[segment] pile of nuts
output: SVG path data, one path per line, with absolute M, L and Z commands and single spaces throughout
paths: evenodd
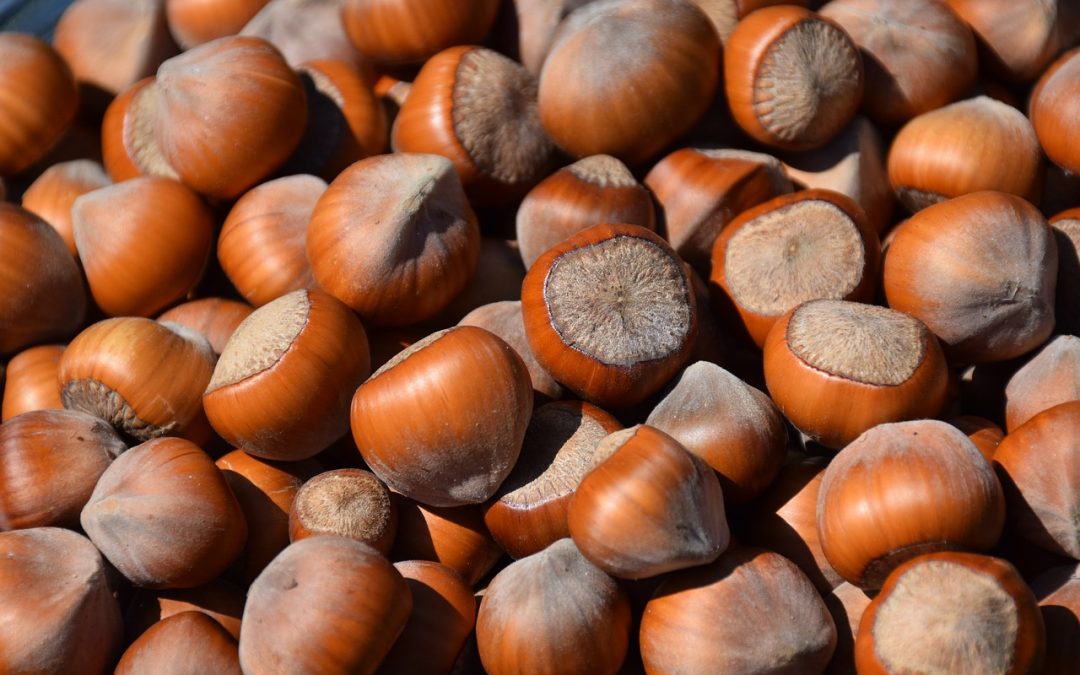
M 74 0 L 48 43 L 27 34 L 0 33 L 0 436 L 0 671 L 16 673 L 1010 673 L 1080 673 L 1080 47 L 1080 3 L 1066 0 Z

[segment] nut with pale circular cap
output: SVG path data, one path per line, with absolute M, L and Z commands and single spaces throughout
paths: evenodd
M 782 6 L 759 9 L 739 22 L 724 47 L 724 82 L 731 111 L 740 128 L 762 144 L 787 149 L 809 149 L 821 146 L 842 130 L 854 115 L 861 101 L 863 88 L 863 65 L 858 49 L 844 30 L 832 21 L 802 7 Z
M 741 213 L 722 231 L 713 248 L 711 280 L 727 294 L 754 342 L 762 347 L 772 325 L 787 311 L 804 302 L 821 298 L 859 302 L 872 301 L 880 265 L 880 244 L 860 207 L 848 197 L 828 190 L 808 190 L 775 198 Z
M 215 430 L 230 443 L 260 457 L 288 461 L 312 457 L 347 432 L 349 399 L 355 389 L 370 372 L 370 359 L 365 330 L 356 316 L 343 304 L 318 288 L 291 292 L 259 308 L 239 325 L 224 349 L 202 398 L 207 417 Z
M 553 377 L 579 395 L 602 406 L 624 407 L 636 404 L 659 389 L 688 359 L 699 328 L 695 295 L 682 262 L 666 242 L 653 232 L 637 226 L 601 224 L 579 233 L 543 254 L 530 269 L 522 286 L 522 308 L 527 338 L 538 361 Z
M 427 61 L 414 81 L 408 97 L 401 107 L 392 130 L 392 146 L 398 152 L 438 154 L 447 157 L 453 164 L 470 199 L 477 203 L 499 203 L 509 201 L 539 181 L 547 170 L 553 147 L 541 124 L 537 110 L 536 80 L 521 65 L 490 49 L 472 46 L 457 46 L 441 52 Z
M 396 530 L 396 510 L 386 487 L 371 471 L 347 468 L 320 473 L 306 482 L 295 495 L 289 515 L 291 542 L 315 535 L 335 535 L 354 539 L 370 545 L 384 555 L 388 555 Z
M 772 327 L 764 346 L 764 374 L 770 394 L 784 415 L 800 430 L 827 447 L 841 448 L 867 429 L 882 423 L 937 415 L 946 403 L 948 374 L 945 358 L 935 336 L 919 321 L 901 312 L 875 306 L 837 300 L 812 300 L 790 310 Z
M 897 568 L 865 611 L 860 622 L 855 650 L 857 672 L 875 675 L 903 672 L 997 673 L 1012 675 L 1041 672 L 1045 648 L 1044 625 L 1034 596 L 1014 567 L 1002 559 L 968 553 L 943 552 L 918 557 Z

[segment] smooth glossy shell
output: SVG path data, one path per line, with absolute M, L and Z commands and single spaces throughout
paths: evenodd
M 66 410 L 37 410 L 25 413 L 0 425 L 0 530 L 20 529 L 50 526 L 74 526 L 78 521 L 80 512 L 90 497 L 98 480 L 113 460 L 128 448 L 108 423 L 85 413 Z
M 114 671 L 114 675 L 139 675 L 143 673 L 186 672 L 201 672 L 225 675 L 240 675 L 238 643 L 221 625 L 204 614 L 196 611 L 188 611 L 166 618 L 152 626 L 128 647 Z
M 47 43 L 32 35 L 5 31 L 0 38 L 0 175 L 9 176 L 25 169 L 42 157 L 60 138 L 70 125 L 78 108 L 75 80 L 69 67 L 60 54 Z
M 388 65 L 420 63 L 440 51 L 456 45 L 480 43 L 492 25 L 500 5 L 498 0 L 427 0 L 420 2 L 409 0 L 345 0 L 341 12 L 341 18 L 348 36 L 359 51 L 371 60 Z
M 102 475 L 80 517 L 82 527 L 111 563 L 135 585 L 152 588 L 191 587 L 206 583 L 218 577 L 238 555 L 246 540 L 247 526 L 239 505 L 221 472 L 206 453 L 190 442 L 176 438 L 162 438 L 146 442 L 122 454 Z
M 0 604 L 0 670 L 13 673 L 106 673 L 121 650 L 124 628 L 118 603 L 109 587 L 106 563 L 89 539 L 72 531 L 58 528 L 35 528 L 0 534 L 0 594 L 8 600 Z
M 778 554 L 754 549 L 738 548 L 726 553 L 714 563 L 673 574 L 660 585 L 646 605 L 641 621 L 640 636 L 641 654 L 647 673 L 811 673 L 823 671 L 833 652 L 836 642 L 836 630 L 832 618 L 814 587 L 795 565 Z
M 638 183 L 625 165 L 613 157 L 606 155 L 592 155 L 561 169 L 549 176 L 529 191 L 516 212 L 516 239 L 526 268 L 530 267 L 544 252 L 570 236 L 595 225 L 606 222 L 634 224 L 655 231 L 654 207 L 648 191 Z
M 1080 89 L 1080 50 L 1072 50 L 1061 57 L 1043 74 L 1031 96 L 1030 113 L 1036 134 L 1042 147 L 1051 160 L 1071 173 L 1080 173 L 1080 132 L 1076 131 L 1080 123 L 1080 104 L 1077 100 Z
M 958 197 L 922 210 L 900 226 L 893 237 L 884 263 L 883 286 L 890 307 L 917 317 L 941 340 L 948 356 L 966 362 L 1000 361 L 1019 356 L 1041 344 L 1051 334 L 1054 324 L 1054 293 L 1058 265 L 1056 241 L 1043 216 L 1033 205 L 1016 196 L 999 192 L 980 192 Z
M 316 203 L 326 190 L 326 182 L 312 175 L 294 175 L 266 182 L 246 192 L 233 206 L 223 224 L 217 241 L 217 255 L 223 271 L 241 294 L 255 306 L 261 306 L 287 293 L 315 285 L 306 252 L 307 226 Z
M 375 671 L 405 626 L 413 605 L 409 589 L 405 581 L 389 562 L 368 545 L 331 535 L 306 539 L 292 544 L 275 559 L 252 584 L 245 607 L 240 645 L 241 664 L 245 672 L 316 672 L 328 675 L 369 675 Z
M 879 425 L 866 432 L 840 452 L 826 470 L 818 498 L 817 519 L 822 548 L 830 564 L 846 580 L 865 589 L 878 588 L 897 565 L 919 554 L 942 550 L 969 549 L 985 550 L 997 543 L 1005 518 L 1005 500 L 1000 483 L 986 459 L 963 433 L 946 423 L 928 420 Z
M 571 672 L 613 675 L 624 661 L 629 641 L 630 605 L 626 594 L 618 584 L 582 556 L 570 539 L 562 539 L 541 552 L 514 562 L 496 575 L 489 585 L 481 602 L 476 629 L 480 658 L 486 671 L 492 675 L 527 672 Z
M 1056 553 L 1080 560 L 1080 437 L 1080 399 L 1050 408 L 1035 416 L 1008 434 L 994 453 L 994 463 L 999 472 L 1008 502 L 1008 514 L 1013 530 L 1029 541 Z
M 532 384 L 524 364 L 510 346 L 484 329 L 462 326 L 430 335 L 390 361 L 357 389 L 352 402 L 351 425 L 355 442 L 368 467 L 393 489 L 417 501 L 434 506 L 455 506 L 486 501 L 508 476 L 519 455 L 532 407 Z
M 258 309 L 241 323 L 222 352 L 202 399 L 208 419 L 215 430 L 233 445 L 263 458 L 288 461 L 310 458 L 347 432 L 348 406 L 353 392 L 370 372 L 370 358 L 364 326 L 345 305 L 318 289 L 294 291 Z
M 158 138 L 164 156 L 183 182 L 200 193 L 219 198 L 234 198 L 263 179 L 287 159 L 299 143 L 306 120 L 305 94 L 299 78 L 272 44 L 259 38 L 234 36 L 219 39 L 192 49 L 163 63 L 158 71 L 156 84 L 159 97 L 152 133 Z
M 135 317 L 120 317 L 95 323 L 80 333 L 64 351 L 59 368 L 61 398 L 66 408 L 80 410 L 98 416 L 125 433 L 141 440 L 184 433 L 202 414 L 201 396 L 213 372 L 214 354 L 203 336 L 180 326 L 172 327 L 147 319 Z
M 594 453 L 594 468 L 582 478 L 574 493 L 567 515 L 570 535 L 584 556 L 607 573 L 621 578 L 640 579 L 679 569 L 712 562 L 727 548 L 730 538 L 719 480 L 705 462 L 690 453 L 667 434 L 645 424 L 608 435 Z
M 687 0 L 603 0 L 579 8 L 563 21 L 541 72 L 539 87 L 540 117 L 549 135 L 565 152 L 578 157 L 604 153 L 612 155 L 633 166 L 642 164 L 690 128 L 705 113 L 719 79 L 720 41 L 703 10 Z
M 314 276 L 319 285 L 371 322 L 379 325 L 402 326 L 428 318 L 442 309 L 460 292 L 475 271 L 479 249 L 479 230 L 475 214 L 466 199 L 461 182 L 448 159 L 432 155 L 398 154 L 378 156 L 358 161 L 337 177 L 319 200 L 308 224 L 307 249 Z
M 980 96 L 952 104 L 920 115 L 909 121 L 895 137 L 889 151 L 887 167 L 889 179 L 899 199 L 910 211 L 914 212 L 943 200 L 983 190 L 995 190 L 1017 195 L 1031 201 L 1037 201 L 1042 165 L 1038 139 L 1030 121 L 1018 110 L 990 97 Z
M 907 0 L 899 3 L 886 0 L 834 0 L 821 9 L 821 15 L 834 21 L 844 29 L 863 53 L 866 82 L 862 105 L 872 119 L 883 125 L 893 125 L 952 102 L 964 94 L 974 83 L 977 70 L 977 54 L 974 36 L 965 23 L 944 3 L 933 0 Z
M 86 309 L 86 296 L 80 271 L 60 235 L 45 222 L 30 212 L 13 205 L 0 202 L 0 354 L 11 353 L 33 344 L 70 335 L 82 324 Z
M 213 239 L 213 216 L 198 195 L 179 182 L 162 177 L 141 177 L 94 190 L 76 199 L 71 209 L 75 242 L 95 303 L 110 316 L 151 316 L 190 292 L 200 279 L 207 262 Z

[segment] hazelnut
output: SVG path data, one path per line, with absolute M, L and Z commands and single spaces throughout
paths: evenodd
M 593 155 L 580 160 L 555 172 L 530 190 L 516 211 L 516 235 L 525 267 L 529 268 L 544 252 L 570 236 L 600 223 L 627 223 L 655 230 L 654 208 L 649 193 L 634 177 L 622 162 L 608 155 Z
M 781 412 L 802 432 L 829 448 L 840 449 L 865 431 L 881 423 L 935 416 L 945 407 L 949 370 L 937 340 L 918 319 L 886 308 L 836 300 L 815 300 L 801 304 L 788 312 L 771 328 L 764 346 L 764 373 L 769 392 Z
M 964 21 L 945 4 L 934 0 L 908 0 L 900 4 L 883 0 L 833 0 L 820 9 L 820 15 L 832 20 L 844 29 L 864 54 L 865 84 L 862 106 L 870 117 L 883 126 L 896 125 L 920 114 L 939 108 L 960 98 L 974 85 L 977 69 L 977 56 L 974 36 Z
M 863 96 L 863 64 L 857 47 L 843 29 L 831 20 L 802 7 L 786 6 L 760 8 L 738 23 L 724 46 L 724 84 L 732 115 L 741 129 L 759 142 L 769 146 L 792 150 L 819 148 L 838 134 L 853 117 Z
M 1009 378 L 1004 387 L 1005 401 L 1005 426 L 1011 433 L 1041 412 L 1062 403 L 1080 400 L 1080 337 L 1073 335 L 1059 335 L 1052 338 Z
M 599 444 L 606 436 L 622 428 L 621 424 L 609 414 L 587 403 L 575 401 L 558 401 L 541 406 L 532 415 L 523 441 L 521 455 L 512 472 L 499 488 L 485 510 L 484 521 L 492 535 L 513 558 L 521 558 L 538 552 L 559 539 L 570 536 L 567 515 L 574 493 L 583 477 L 592 467 Z
M 272 460 L 293 461 L 312 457 L 347 432 L 348 406 L 353 392 L 369 373 L 370 361 L 365 330 L 358 319 L 345 305 L 317 288 L 291 292 L 257 309 L 239 325 L 228 341 L 201 398 L 211 425 L 227 442 L 252 454 Z
M 84 194 L 109 185 L 111 180 L 100 163 L 87 158 L 54 164 L 47 169 L 23 192 L 22 203 L 23 208 L 39 216 L 60 233 L 72 255 L 77 256 L 71 212 L 74 201 Z M 70 7 L 78 7 L 78 2 Z
M 66 348 L 59 364 L 59 380 L 64 408 L 84 411 L 102 418 L 124 433 L 140 440 L 185 433 L 202 415 L 201 396 L 213 372 L 215 357 L 209 344 L 202 335 L 177 324 L 168 324 L 135 317 L 124 317 L 103 320 L 86 328 Z
M 53 526 L 72 526 L 78 522 L 80 512 L 89 499 L 98 480 L 113 460 L 128 448 L 108 423 L 82 412 L 63 410 L 34 410 L 0 423 L 0 454 L 4 458 L 0 475 L 0 530 Z
M 921 556 L 907 562 L 892 573 L 862 616 L 855 648 L 856 664 L 859 673 L 876 674 L 911 672 L 1040 673 L 1044 655 L 1044 626 L 1034 597 L 1013 566 L 1002 559 L 968 553 L 943 552 Z
M 525 192 L 546 173 L 553 148 L 541 124 L 537 109 L 536 79 L 519 64 L 492 50 L 473 46 L 458 46 L 442 51 L 428 59 L 412 84 L 408 97 L 401 106 L 392 130 L 392 146 L 396 152 L 437 154 L 448 158 L 453 164 L 470 199 L 479 204 L 504 203 Z
M 770 329 L 787 311 L 804 302 L 819 299 L 847 300 L 855 302 L 869 302 L 873 298 L 880 265 L 880 245 L 861 208 L 851 198 L 826 190 L 807 190 L 777 197 L 742 212 L 724 229 L 713 245 L 711 281 L 727 295 L 752 339 L 758 346 L 763 346 Z
M 566 17 L 556 33 L 539 78 L 539 111 L 543 125 L 554 142 L 568 154 L 578 157 L 607 153 L 633 166 L 643 164 L 692 127 L 707 110 L 719 80 L 720 40 L 703 11 L 690 0 L 602 0 L 581 6 Z
M 0 607 L 0 669 L 9 672 L 83 672 L 93 674 L 106 674 L 121 650 L 123 630 L 119 606 L 107 582 L 108 571 L 102 556 L 88 539 L 72 531 L 49 527 L 0 533 L 0 594 L 7 599 Z
M 846 446 L 826 468 L 818 497 L 817 518 L 821 546 L 830 565 L 847 581 L 868 590 L 879 588 L 891 571 L 901 563 L 923 553 L 960 549 L 987 550 L 996 543 L 1004 525 L 1005 499 L 1000 483 L 986 459 L 963 433 L 948 424 L 930 419 L 877 425 Z
M 217 254 L 222 270 L 244 298 L 257 307 L 293 291 L 313 287 L 314 282 L 306 250 L 307 227 L 316 203 L 326 190 L 327 184 L 320 178 L 309 175 L 293 175 L 265 182 L 251 189 L 236 201 L 222 225 L 217 244 Z
M 402 561 L 394 565 L 409 586 L 413 602 L 413 608 L 405 627 L 379 668 L 379 673 L 408 675 L 420 672 L 452 672 L 455 661 L 474 629 L 478 604 L 470 588 L 457 572 L 441 564 L 428 561 Z
M 0 318 L 0 354 L 11 353 L 40 342 L 65 337 L 75 332 L 82 324 L 86 307 L 86 294 L 79 269 L 58 232 L 35 215 L 15 205 L 0 202 Z
M 734 548 L 711 564 L 677 572 L 662 582 L 644 608 L 640 630 L 641 655 L 647 673 L 711 672 L 823 672 L 836 646 L 836 628 L 827 608 L 809 580 L 795 565 L 776 553 L 746 548 Z
M 476 585 L 487 574 L 503 555 L 503 549 L 494 541 L 485 525 L 480 506 L 434 507 L 420 504 L 399 494 L 392 493 L 398 518 L 398 530 L 391 553 L 392 560 L 402 561 L 422 559 L 441 563 L 458 573 L 470 587 Z
M 0 118 L 6 120 L 0 132 L 0 175 L 9 176 L 20 172 L 39 160 L 58 142 L 71 124 L 75 116 L 78 96 L 74 77 L 69 66 L 61 55 L 51 46 L 37 37 L 25 33 L 5 32 L 0 36 Z
M 571 500 L 567 515 L 570 535 L 583 555 L 605 572 L 621 578 L 640 579 L 679 569 L 712 562 L 727 548 L 730 538 L 719 480 L 705 462 L 690 453 L 667 434 L 646 425 L 640 425 L 608 435 L 593 452 L 593 468 L 580 481 Z
M 532 408 L 532 386 L 525 365 L 509 345 L 484 329 L 462 326 L 433 333 L 389 361 L 357 389 L 352 401 L 351 426 L 355 443 L 369 468 L 390 487 L 408 497 L 433 506 L 454 506 L 482 502 L 492 496 L 517 461 Z
M 315 280 L 323 288 L 375 325 L 400 326 L 427 319 L 443 309 L 474 274 L 479 248 L 479 230 L 475 214 L 466 199 L 460 181 L 449 160 L 435 155 L 391 154 L 360 160 L 339 175 L 317 202 L 308 224 L 307 249 Z
M 575 672 L 613 675 L 621 666 L 627 652 L 631 617 L 629 600 L 618 584 L 583 556 L 570 539 L 562 539 L 543 550 L 510 564 L 493 578 L 482 599 L 476 625 L 477 644 L 484 670 L 492 675 L 522 672 Z
M 498 0 L 345 0 L 341 9 L 341 20 L 348 36 L 359 51 L 366 57 L 377 63 L 389 66 L 422 63 L 443 49 L 459 45 L 480 43 L 494 22 L 499 6 Z
M 370 546 L 357 541 L 335 536 L 318 536 L 293 543 L 273 560 L 251 586 L 245 608 L 240 643 L 240 661 L 244 672 L 316 672 L 334 675 L 374 673 L 405 626 L 413 605 L 409 587 L 398 571 Z
M 253 311 L 250 305 L 238 301 L 215 297 L 208 297 L 179 304 L 159 315 L 158 321 L 164 323 L 178 324 L 202 334 L 208 341 L 215 354 L 220 355 L 232 334 L 238 327 Z
M 768 155 L 738 150 L 683 148 L 664 157 L 646 174 L 645 183 L 655 195 L 662 209 L 666 238 L 679 255 L 697 269 L 707 274 L 715 239 L 740 213 L 774 197 L 791 192 L 792 186 L 778 160 Z M 634 222 L 610 219 L 602 222 Z
M 949 357 L 964 362 L 1000 361 L 1019 356 L 1043 343 L 1054 328 L 1054 294 L 1057 272 L 1057 250 L 1053 234 L 1039 210 L 1021 198 L 1003 192 L 978 192 L 951 199 L 920 211 L 897 228 L 884 261 L 883 286 L 890 307 L 918 318 L 940 339 Z
M 81 514 L 80 523 L 90 538 L 116 568 L 135 585 L 152 588 L 191 587 L 209 582 L 222 573 L 241 551 L 247 536 L 247 527 L 241 510 L 223 475 L 209 456 L 191 442 L 176 438 L 162 438 L 148 441 L 125 452 L 105 470 Z
M 1003 484 L 1008 505 L 1007 514 L 1013 530 L 1025 539 L 1045 549 L 1080 560 L 1080 447 L 1076 442 L 1080 435 L 1080 399 L 1048 408 L 1009 432 L 994 453 L 993 461 Z
M 1014 107 L 985 96 L 977 96 L 918 115 L 904 125 L 894 139 L 889 151 L 887 168 L 890 181 L 899 199 L 910 211 L 915 212 L 944 200 L 984 190 L 1002 191 L 1034 201 L 1039 193 L 1042 159 L 1038 139 L 1030 121 Z
M 656 234 L 638 226 L 600 224 L 576 234 L 546 252 L 531 267 L 522 286 L 522 308 L 526 333 L 536 359 L 556 380 L 580 396 L 605 407 L 629 407 L 656 392 L 684 364 L 694 346 L 698 324 L 696 299 L 683 264 L 668 244 Z
M 321 472 L 321 467 L 312 460 L 296 462 L 276 462 L 253 456 L 241 450 L 234 450 L 217 459 L 215 464 L 222 471 L 244 514 L 245 521 L 249 524 L 249 533 L 245 547 L 233 566 L 234 575 L 249 585 L 274 557 L 290 543 L 289 530 L 289 514 L 297 493 L 306 479 Z
M 165 159 L 183 182 L 196 191 L 211 197 L 225 199 L 234 198 L 265 178 L 288 158 L 299 143 L 306 121 L 305 95 L 299 78 L 272 44 L 259 38 L 234 36 L 220 38 L 193 48 L 164 62 L 158 71 L 153 93 L 160 99 L 154 104 L 152 130 Z
M 315 535 L 335 535 L 354 539 L 370 545 L 384 555 L 389 553 L 396 530 L 396 512 L 387 487 L 371 472 L 360 469 L 339 469 L 321 473 L 309 479 L 296 493 L 289 512 L 289 535 L 292 542 Z
M 210 253 L 213 237 L 213 216 L 201 199 L 186 186 L 174 180 L 158 177 L 139 177 L 88 192 L 75 200 L 71 210 L 75 243 L 95 302 L 108 316 L 151 316 L 187 295 L 200 280 Z
M 13 356 L 7 365 L 6 382 L 3 390 L 1 419 L 7 421 L 22 413 L 34 410 L 63 409 L 58 380 L 59 362 L 65 348 L 61 345 L 41 345 L 26 349 Z
M 153 625 L 128 647 L 116 667 L 113 675 L 137 675 L 141 673 L 165 673 L 202 672 L 226 675 L 240 675 L 238 643 L 221 625 L 201 612 L 189 611 L 171 616 Z
M 725 499 L 729 503 L 745 502 L 759 495 L 775 478 L 785 458 L 787 441 L 787 430 L 780 412 L 768 396 L 747 384 L 719 366 L 708 362 L 696 362 L 676 376 L 664 396 L 649 413 L 646 423 L 669 435 L 707 463 L 718 475 Z
M 1031 94 L 1030 105 L 1030 117 L 1040 144 L 1050 159 L 1070 173 L 1080 173 L 1080 153 L 1076 149 L 1080 136 L 1068 121 L 1080 114 L 1080 107 L 1076 102 L 1077 92 L 1080 87 L 1080 49 L 1075 49 L 1062 56 L 1044 72 Z

